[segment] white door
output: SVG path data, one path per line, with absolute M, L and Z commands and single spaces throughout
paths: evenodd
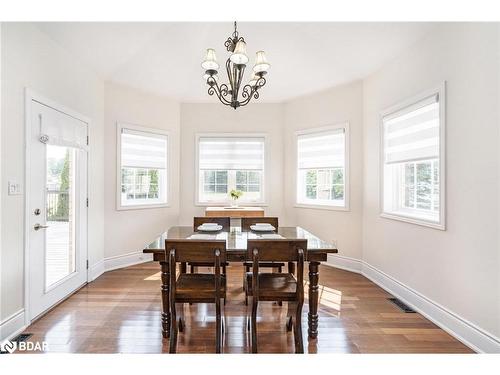
M 34 319 L 86 283 L 87 279 L 87 123 L 32 99 L 27 102 L 27 115 L 29 119 L 27 143 L 27 157 L 29 161 L 27 173 L 27 222 L 28 260 L 27 264 L 29 319 Z

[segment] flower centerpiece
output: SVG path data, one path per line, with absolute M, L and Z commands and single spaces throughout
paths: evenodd
M 235 189 L 231 190 L 229 194 L 233 202 L 231 206 L 233 207 L 237 207 L 237 201 L 243 194 L 243 192 L 239 190 L 233 190 Z

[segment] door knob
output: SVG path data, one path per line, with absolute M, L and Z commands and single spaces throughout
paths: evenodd
M 44 229 L 45 229 L 49 227 L 48 225 L 42 225 L 38 223 L 37 222 L 34 226 L 34 230 L 39 231 L 37 230 Z

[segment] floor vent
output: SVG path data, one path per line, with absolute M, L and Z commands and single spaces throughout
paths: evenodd
M 24 333 L 19 335 L 12 340 L 10 341 L 15 342 L 24 342 L 29 339 L 32 335 L 33 334 L 28 333 Z
M 405 313 L 415 313 L 415 311 L 400 300 L 396 298 L 392 297 L 387 299 L 390 301 L 398 307 Z
M 32 335 L 33 334 L 27 333 L 23 334 L 21 334 L 10 340 L 9 339 L 10 343 L 15 343 L 24 342 L 28 340 Z M 2 350 L 1 349 L 4 349 L 4 347 L 0 348 L 0 353 L 1 354 L 7 354 L 11 353 L 14 349 L 12 349 L 13 347 L 15 348 L 14 344 L 10 344 L 7 342 L 2 343 L 2 345 L 8 344 L 10 349 Z

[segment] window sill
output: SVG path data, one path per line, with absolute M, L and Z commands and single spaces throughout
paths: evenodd
M 343 206 L 334 206 L 324 205 L 304 204 L 298 204 L 298 203 L 293 206 L 296 208 L 315 209 L 321 210 L 340 211 L 349 211 L 349 207 Z
M 139 205 L 121 206 L 117 206 L 116 211 L 141 210 L 146 209 L 169 208 L 172 207 L 167 203 L 163 203 L 165 204 L 143 204 Z
M 224 202 L 195 202 L 195 206 L 206 207 L 230 207 L 232 203 Z M 268 203 L 258 202 L 242 202 L 237 204 L 239 205 L 237 206 L 244 207 L 268 207 Z
M 439 223 L 424 219 L 397 213 L 386 213 L 384 212 L 380 214 L 380 217 L 393 220 L 400 221 L 408 223 L 427 227 L 444 231 L 447 229 L 443 223 Z

